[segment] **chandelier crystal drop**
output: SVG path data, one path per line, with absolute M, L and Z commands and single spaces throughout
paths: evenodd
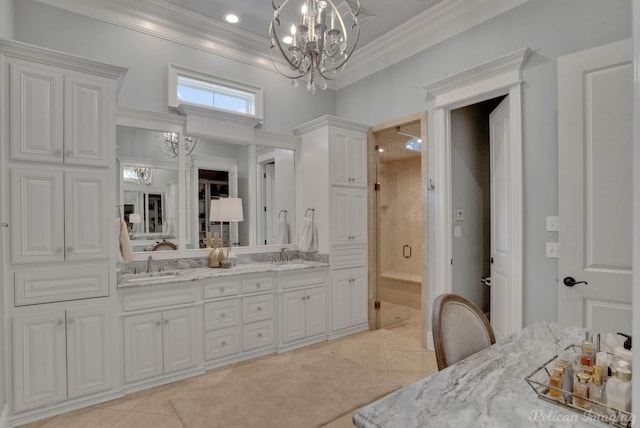
M 332 0 L 286 0 L 279 6 L 272 0 L 274 12 L 269 29 L 271 44 L 269 52 L 274 66 L 279 73 L 293 81 L 296 87 L 299 79 L 307 80 L 306 89 L 314 94 L 318 86 L 322 91 L 328 87 L 326 81 L 336 79 L 342 74 L 345 65 L 355 49 L 359 35 L 358 16 L 360 12 L 360 0 L 349 0 L 344 2 L 350 12 L 342 15 Z M 283 58 L 288 66 L 287 70 L 282 70 L 278 65 Z M 356 3 L 354 8 L 350 3 Z
M 160 137 L 164 143 L 166 152 L 169 158 L 172 159 L 176 158 L 178 156 L 179 138 L 179 134 L 174 132 L 162 132 Z M 185 155 L 187 156 L 191 154 L 195 148 L 197 141 L 198 140 L 192 137 L 186 136 L 184 138 L 184 143 Z

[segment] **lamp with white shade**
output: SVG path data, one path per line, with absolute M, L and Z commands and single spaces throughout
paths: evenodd
M 222 230 L 222 222 L 238 222 L 244 220 L 242 204 L 242 199 L 230 197 L 228 198 L 212 199 L 210 207 L 210 221 L 214 222 L 219 221 L 221 226 L 221 232 Z M 231 249 L 231 237 L 229 237 L 226 257 L 222 264 L 223 267 L 230 267 L 232 262 L 228 261 Z
M 129 221 L 131 224 L 130 240 L 131 239 L 135 238 L 135 233 L 137 228 L 137 224 L 141 224 L 141 217 L 140 213 L 133 213 L 129 214 Z

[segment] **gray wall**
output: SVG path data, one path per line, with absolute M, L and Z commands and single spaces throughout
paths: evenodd
M 14 33 L 14 24 L 13 20 L 14 16 L 14 0 L 0 0 L 0 38 L 13 39 Z
M 631 0 L 537 0 L 528 2 L 503 14 L 343 89 L 337 94 L 337 115 L 357 122 L 376 124 L 425 110 L 431 113 L 434 99 L 425 93 L 424 86 L 439 79 L 528 46 L 535 52 L 525 66 L 523 72 L 524 85 L 523 90 L 524 245 L 524 273 L 523 284 L 524 326 L 540 320 L 557 320 L 557 260 L 545 258 L 545 242 L 557 240 L 554 234 L 545 231 L 545 216 L 558 214 L 557 118 L 557 57 L 631 36 Z M 429 236 L 434 237 L 435 192 L 430 192 L 429 221 Z M 434 164 L 433 129 L 429 128 L 429 170 L 433 171 Z M 434 268 L 429 270 L 429 302 L 433 300 Z M 430 250 L 429 266 L 434 266 L 433 242 L 429 242 Z
M 291 134 L 292 128 L 323 115 L 335 113 L 335 91 L 317 91 L 314 96 L 307 92 L 302 84 L 299 88 L 292 87 L 289 80 L 273 72 L 244 64 L 203 51 L 168 41 L 42 4 L 32 0 L 20 0 L 16 5 L 15 38 L 20 41 L 50 48 L 128 68 L 118 100 L 118 105 L 153 111 L 168 112 L 166 74 L 167 64 L 173 64 L 216 76 L 264 88 L 265 110 L 263 129 Z M 265 42 L 265 52 L 269 48 Z
M 490 110 L 480 103 L 452 111 L 451 120 L 451 136 L 452 142 L 451 155 L 452 197 L 452 226 L 461 228 L 461 236 L 455 237 L 452 230 L 452 250 L 453 260 L 452 289 L 454 293 L 459 294 L 471 300 L 485 312 L 489 310 L 488 293 L 489 289 L 480 282 L 481 276 L 489 274 L 490 267 L 487 261 L 490 253 L 490 173 L 488 117 Z M 456 217 L 456 209 L 464 209 L 464 219 L 460 222 Z

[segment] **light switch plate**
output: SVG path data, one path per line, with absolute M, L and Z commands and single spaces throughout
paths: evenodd
M 454 229 L 454 237 L 461 237 L 462 233 L 462 227 L 460 226 L 455 226 Z
M 546 245 L 546 257 L 551 258 L 559 258 L 559 252 L 560 250 L 559 243 L 553 243 L 547 242 Z
M 559 216 L 547 216 L 546 219 L 546 231 L 550 231 L 555 232 L 559 231 L 559 220 L 560 222 Z
M 459 221 L 463 221 L 464 219 L 464 209 L 457 209 L 456 212 L 456 220 Z

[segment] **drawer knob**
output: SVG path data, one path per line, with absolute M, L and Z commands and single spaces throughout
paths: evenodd
M 166 325 L 170 324 L 169 323 L 169 320 L 165 320 L 164 323 Z
M 58 320 L 57 323 L 58 326 L 62 326 L 64 324 L 64 320 Z
M 221 344 L 221 346 L 224 346 L 222 347 L 226 346 L 226 342 L 224 341 L 222 341 Z
M 225 290 L 224 287 L 221 287 L 220 289 L 220 293 L 224 293 Z
M 162 324 L 161 321 L 157 321 L 156 324 L 156 326 L 160 326 Z
M 259 311 L 263 310 L 262 309 L 261 306 L 258 306 L 257 309 Z
M 261 283 L 258 282 L 256 285 L 257 288 L 260 288 L 261 284 Z
M 258 333 L 257 336 L 259 338 L 263 337 L 262 336 L 262 333 Z
M 226 313 L 221 313 L 221 318 L 224 318 L 226 315 Z

